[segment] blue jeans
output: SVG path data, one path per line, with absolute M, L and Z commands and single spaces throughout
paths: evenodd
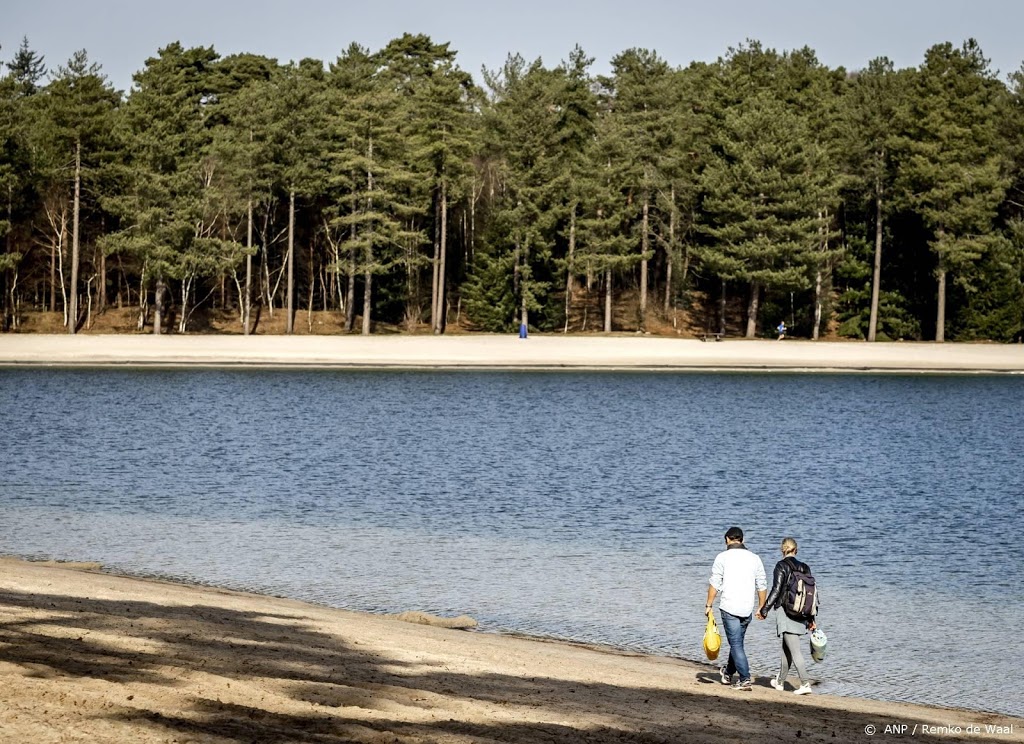
M 722 622 L 730 648 L 729 658 L 724 672 L 729 676 L 738 672 L 740 680 L 750 680 L 750 675 L 748 662 L 744 647 L 744 638 L 747 627 L 753 616 L 739 617 L 721 610 Z

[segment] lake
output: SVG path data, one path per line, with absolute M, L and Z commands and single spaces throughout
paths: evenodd
M 1024 714 L 1024 694 L 1013 681 L 1024 666 L 1021 499 L 1024 492 L 1024 379 L 1019 377 L 652 373 L 58 369 L 0 369 L 0 446 L 5 462 L 0 481 L 0 552 L 28 557 L 99 561 L 116 571 L 281 595 L 355 610 L 473 615 L 485 631 L 509 631 L 599 644 L 701 661 L 707 575 L 729 525 L 740 525 L 771 576 L 782 536 L 794 535 L 821 588 L 820 624 L 829 636 L 829 656 L 808 668 L 822 692 Z M 748 652 L 755 675 L 774 675 L 780 646 L 771 620 L 748 631 Z

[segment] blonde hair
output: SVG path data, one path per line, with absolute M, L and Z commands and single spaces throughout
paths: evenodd
M 781 549 L 784 554 L 797 553 L 798 548 L 796 540 L 790 536 L 783 539 L 781 545 Z

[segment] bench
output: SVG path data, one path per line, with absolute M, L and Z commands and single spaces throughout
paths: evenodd
M 700 335 L 701 342 L 706 342 L 710 338 L 714 338 L 715 341 L 718 342 L 722 341 L 724 334 L 720 332 L 712 332 L 708 331 L 704 332 Z

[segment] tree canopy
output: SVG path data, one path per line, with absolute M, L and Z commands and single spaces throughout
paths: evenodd
M 51 70 L 26 39 L 0 71 L 0 268 L 4 330 L 17 329 L 31 312 L 61 312 L 70 332 L 112 305 L 137 308 L 139 330 L 171 313 L 179 333 L 198 329 L 197 319 L 217 312 L 234 318 L 239 333 L 256 331 L 261 314 L 285 310 L 290 333 L 296 309 L 337 314 L 344 329 L 369 334 L 384 327 L 442 333 L 451 328 L 507 332 L 523 324 L 538 330 L 694 333 L 711 328 L 756 338 L 784 319 L 795 336 L 1020 341 L 1024 331 L 1024 69 L 1000 81 L 975 41 L 935 44 L 915 68 L 897 69 L 885 58 L 866 61 L 862 70 L 828 69 L 810 48 L 778 51 L 748 40 L 712 62 L 673 67 L 653 50 L 628 48 L 610 60 L 609 74 L 597 75 L 585 50 L 575 47 L 555 66 L 512 54 L 500 69 L 485 70 L 479 82 L 460 68 L 454 49 L 423 34 L 405 34 L 374 51 L 353 43 L 327 64 L 313 58 L 287 63 L 253 54 L 220 55 L 212 48 L 170 43 L 144 62 L 127 93 L 116 92 L 84 50 Z

